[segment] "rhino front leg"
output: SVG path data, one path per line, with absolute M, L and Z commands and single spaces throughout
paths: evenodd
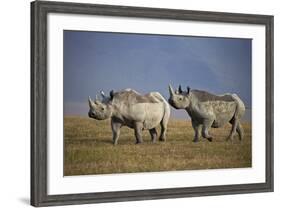
M 200 136 L 201 124 L 199 124 L 194 120 L 192 120 L 192 126 L 194 130 L 195 134 L 194 137 L 193 142 L 198 142 L 199 139 L 201 135 Z
M 119 123 L 115 122 L 111 120 L 111 125 L 113 137 L 113 144 L 116 145 L 117 145 L 120 133 L 120 129 L 122 125 Z
M 155 143 L 157 138 L 157 133 L 156 128 L 151 129 L 149 130 L 151 137 L 152 142 Z
M 143 124 L 140 122 L 136 122 L 134 128 L 136 140 L 136 144 L 142 143 L 142 134 Z
M 211 142 L 212 140 L 212 136 L 209 135 L 208 131 L 212 124 L 213 124 L 214 120 L 215 119 L 205 119 L 203 122 L 202 132 L 202 136 L 207 139 Z

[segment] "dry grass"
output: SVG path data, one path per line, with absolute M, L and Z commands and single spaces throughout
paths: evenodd
M 168 128 L 167 141 L 163 142 L 151 143 L 148 131 L 143 132 L 144 143 L 139 145 L 135 145 L 134 131 L 126 127 L 122 127 L 118 145 L 113 147 L 112 142 L 110 120 L 102 121 L 98 121 L 84 117 L 73 117 L 64 117 L 64 144 L 64 175 L 76 175 L 95 174 L 118 173 L 161 171 L 201 169 L 251 167 L 251 126 L 248 122 L 243 124 L 245 132 L 245 138 L 242 143 L 238 140 L 238 136 L 236 135 L 233 143 L 224 141 L 230 130 L 230 124 L 221 129 L 211 129 L 210 134 L 214 136 L 213 142 L 209 142 L 205 139 L 201 138 L 198 143 L 193 143 L 193 130 L 190 122 L 179 120 L 170 120 Z

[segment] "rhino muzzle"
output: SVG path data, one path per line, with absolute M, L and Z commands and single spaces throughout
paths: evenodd
M 168 99 L 169 104 L 176 109 L 179 109 L 176 105 L 173 99 L 169 98 L 171 99 Z
M 88 115 L 91 119 L 92 118 L 94 117 L 94 114 L 90 111 L 89 110 Z

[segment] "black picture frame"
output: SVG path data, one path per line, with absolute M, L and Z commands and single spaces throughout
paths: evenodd
M 273 103 L 274 101 L 273 92 L 273 27 L 274 17 L 269 15 L 262 15 L 196 11 L 133 7 L 74 3 L 39 1 L 35 1 L 31 3 L 31 205 L 36 206 L 44 206 L 109 202 L 141 200 L 186 197 L 234 194 L 264 192 L 273 192 L 273 178 L 274 171 L 273 166 Z M 48 195 L 47 190 L 47 104 L 48 97 L 47 94 L 47 16 L 49 13 L 117 16 L 164 19 L 183 20 L 220 22 L 250 24 L 264 25 L 266 29 L 266 75 L 265 79 L 266 85 L 266 145 L 266 168 L 265 172 L 266 178 L 266 183 L 259 183 L 232 185 L 226 185 L 195 187 L 144 190 L 126 191 L 70 194 L 62 195 Z

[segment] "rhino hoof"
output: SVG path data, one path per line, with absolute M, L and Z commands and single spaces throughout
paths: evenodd
M 198 141 L 200 140 L 196 139 L 191 140 L 195 143 L 200 142 Z
M 164 142 L 165 142 L 165 139 L 163 138 L 159 138 L 159 141 Z
M 207 138 L 208 141 L 211 142 L 212 142 L 212 137 Z
M 229 136 L 226 138 L 226 141 L 231 141 L 232 142 L 233 141 L 233 137 Z

